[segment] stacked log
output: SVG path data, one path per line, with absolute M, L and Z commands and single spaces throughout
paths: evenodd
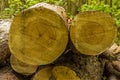
M 34 6 L 29 9 L 25 10 L 16 16 L 13 21 L 10 29 L 9 36 L 9 47 L 11 51 L 12 54 L 17 58 L 23 62 L 34 65 L 43 65 L 51 63 L 57 59 L 64 51 L 66 48 L 66 47 L 68 40 L 68 33 L 65 21 L 65 17 L 61 14 L 64 14 L 64 9 L 60 7 L 52 5 L 50 5 L 45 3 L 41 3 Z M 58 11 L 59 9 L 59 13 Z
M 50 80 L 50 78 L 52 75 L 52 67 L 50 66 L 48 66 L 40 70 L 33 76 L 32 80 Z
M 90 11 L 82 12 L 75 16 L 75 17 L 71 22 L 70 30 L 67 23 L 67 18 L 65 11 L 62 7 L 57 6 L 44 3 L 40 3 L 36 5 L 31 7 L 30 8 L 23 11 L 17 15 L 14 18 L 10 28 L 8 42 L 11 54 L 10 62 L 11 66 L 15 72 L 25 75 L 34 76 L 30 79 L 33 80 L 102 80 L 105 64 L 106 62 L 110 62 L 113 58 L 115 60 L 118 58 L 114 58 L 114 54 L 119 51 L 113 51 L 117 48 L 116 46 L 111 48 L 110 48 L 114 42 L 117 32 L 114 19 L 108 14 L 96 11 Z M 120 69 L 118 63 L 114 62 L 113 62 L 114 67 L 118 70 Z M 111 55 L 113 56 L 111 60 Z M 0 48 L 2 48 L 1 45 Z
M 52 71 L 53 75 L 54 76 L 56 80 L 80 80 L 80 79 L 75 72 L 67 67 L 63 66 L 55 66 Z
M 36 71 L 38 67 L 37 65 L 30 65 L 23 62 L 22 62 L 12 55 L 11 54 L 10 61 L 10 62 L 12 69 L 18 73 L 22 74 L 23 75 L 28 75 L 26 76 L 31 75 L 36 72 Z
M 36 73 L 32 79 L 33 80 L 80 80 L 80 79 L 74 71 L 69 68 L 65 66 L 57 66 L 51 67 L 53 66 L 48 66 L 40 70 Z
M 111 47 L 114 42 L 115 38 L 117 34 L 117 30 L 115 24 L 115 22 L 112 17 L 108 14 L 100 12 L 94 11 L 89 11 L 81 13 L 76 16 L 75 17 L 72 23 L 70 30 L 70 37 L 72 42 L 74 46 L 77 50 L 77 51 L 83 53 L 81 54 L 90 55 L 97 55 L 104 52 L 107 49 Z
M 74 59 L 77 65 L 82 65 L 78 67 L 80 68 L 76 68 L 80 71 L 78 72 L 81 79 L 82 80 L 101 80 L 103 73 L 105 62 L 103 60 L 101 64 L 101 58 L 98 58 L 100 54 L 107 50 L 107 49 L 111 47 L 114 42 L 117 32 L 114 19 L 108 14 L 102 12 L 92 11 L 85 11 L 87 12 L 78 13 L 80 14 L 76 15 L 72 22 L 72 24 L 70 28 L 70 34 L 71 44 L 71 48 L 73 52 L 79 54 L 77 55 L 73 55 L 76 56 Z M 76 59 L 78 60 L 75 60 Z

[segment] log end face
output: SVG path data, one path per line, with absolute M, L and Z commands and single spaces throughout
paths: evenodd
M 34 8 L 29 9 L 24 11 L 16 16 L 14 19 L 10 29 L 9 38 L 9 46 L 12 54 L 19 59 L 24 62 L 29 64 L 36 65 L 43 65 L 48 64 L 52 62 L 58 58 L 64 51 L 67 45 L 68 39 L 68 34 L 65 22 L 64 21 L 60 16 L 59 14 L 54 11 L 50 9 L 48 9 L 43 6 L 42 7 Z M 59 49 L 58 47 L 59 45 Z
M 57 80 L 80 80 L 80 79 L 74 71 L 67 67 L 63 66 L 55 66 L 52 71 L 53 75 L 56 79 Z
M 32 80 L 50 80 L 50 78 L 52 75 L 52 67 L 48 66 L 49 67 L 46 67 L 40 70 L 33 76 Z
M 110 15 L 104 13 L 98 12 L 94 12 L 90 11 L 92 12 L 84 12 L 77 15 L 73 21 L 72 25 L 70 29 L 70 36 L 73 44 L 78 51 L 86 55 L 97 55 L 103 52 L 107 49 L 113 44 L 117 34 L 117 31 L 114 20 L 113 19 Z
M 33 65 L 27 64 L 19 60 L 13 55 L 11 55 L 10 60 L 11 67 L 12 67 L 14 71 L 23 75 L 30 75 L 36 72 L 36 71 L 38 67 L 37 65 Z

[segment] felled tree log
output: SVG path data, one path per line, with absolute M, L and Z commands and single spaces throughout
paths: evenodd
M 8 46 L 8 32 L 10 27 L 11 21 L 9 20 L 4 20 L 0 21 L 0 62 L 1 64 L 4 60 L 5 62 L 5 60 L 10 54 L 10 52 Z
M 67 67 L 63 66 L 55 66 L 52 71 L 53 77 L 54 75 L 55 80 L 80 80 L 80 79 L 74 71 Z
M 44 68 L 39 70 L 33 77 L 32 80 L 50 80 L 50 78 L 52 75 L 52 67 L 48 66 Z
M 97 55 L 103 52 L 109 48 L 110 47 L 111 47 L 115 39 L 117 34 L 117 30 L 116 28 L 114 19 L 108 14 L 102 13 L 103 12 L 91 11 L 87 11 L 85 12 L 79 13 L 76 17 L 75 15 L 74 21 L 73 19 L 72 24 L 70 28 L 70 37 L 72 42 L 74 46 L 78 52 L 79 53 L 81 53 L 87 55 Z
M 80 79 L 75 72 L 71 69 L 65 66 L 50 66 L 52 67 L 48 66 L 44 68 L 39 70 L 33 77 L 32 80 L 80 80 Z
M 109 15 L 101 12 L 93 11 L 87 11 L 85 12 L 79 13 L 73 20 L 70 29 L 70 30 L 71 48 L 74 53 L 78 53 L 78 55 L 76 54 L 74 54 L 72 58 L 69 60 L 67 62 L 72 69 L 77 72 L 81 80 L 102 80 L 104 68 L 105 62 L 103 58 L 101 58 L 100 54 L 102 53 L 110 47 L 111 47 L 114 42 L 115 38 L 116 38 L 117 30 L 116 28 L 114 19 Z M 71 63 L 68 62 L 71 61 Z M 65 64 L 64 62 L 63 64 Z M 66 66 L 68 66 L 67 64 Z M 75 67 L 76 66 L 78 67 Z
M 68 40 L 68 33 L 65 21 L 65 17 L 67 16 L 64 16 L 65 13 L 63 8 L 58 6 L 51 5 L 44 3 L 40 3 L 28 9 L 23 11 L 17 15 L 14 19 L 10 29 L 9 36 L 9 45 L 11 52 L 15 57 L 23 62 L 34 65 L 43 65 L 51 63 L 59 57 L 64 51 L 66 47 Z
M 65 49 L 67 42 L 67 32 L 66 25 L 63 18 L 54 11 L 43 6 L 35 8 L 31 7 L 31 8 L 26 10 L 19 14 L 15 17 L 10 30 L 9 41 L 9 46 L 13 55 L 18 59 L 26 63 L 32 64 L 35 65 L 43 65 L 48 64 L 52 62 L 58 58 L 62 53 Z M 98 54 L 100 54 L 101 53 L 97 53 L 98 47 L 96 51 L 96 52 L 92 54 L 92 52 L 88 50 L 87 51 L 88 45 L 86 49 L 87 50 L 86 53 L 80 51 L 75 47 L 76 50 L 74 50 L 79 52 L 79 54 L 75 54 L 71 51 L 65 54 L 58 59 L 59 60 L 53 63 L 54 65 L 65 66 L 69 68 L 74 71 L 80 79 L 81 80 L 102 80 L 102 78 L 104 67 L 104 62 L 101 62 L 101 61 Z M 101 39 L 101 36 L 94 35 L 90 32 L 93 36 L 92 37 L 92 38 L 89 42 L 93 44 L 92 39 Z M 110 17 L 106 15 L 108 17 L 104 19 L 104 20 L 108 20 L 113 26 L 113 24 L 112 20 L 109 21 L 108 18 L 112 19 Z M 93 17 L 93 20 L 90 19 L 90 22 L 93 21 L 99 20 L 99 18 L 96 17 L 96 18 Z M 109 34 L 109 29 L 107 33 L 105 27 L 105 34 L 104 36 L 108 35 L 107 34 L 111 35 L 113 34 Z M 93 25 L 97 30 L 96 25 L 98 24 L 95 24 L 92 22 L 93 23 L 89 25 Z M 76 38 L 75 43 L 78 44 L 79 40 L 77 40 Z M 116 33 L 116 29 L 112 32 Z M 95 47 L 91 47 L 91 49 L 97 48 Z M 103 24 L 103 19 L 99 22 L 102 22 Z M 102 13 L 100 16 L 100 18 L 101 20 Z M 104 48 L 101 46 L 105 44 L 103 44 L 99 47 Z M 95 16 L 94 12 L 89 15 L 94 14 Z M 108 24 L 104 23 L 108 26 L 109 23 Z M 110 27 L 110 32 L 112 31 Z M 111 39 L 111 45 L 112 43 L 113 39 L 112 41 Z M 94 56 L 89 56 L 91 55 L 96 55 Z M 88 29 L 88 34 L 89 34 L 89 30 Z M 93 37 L 94 36 L 97 38 L 93 38 Z M 86 19 L 85 15 L 84 18 L 85 19 Z M 87 29 L 83 31 L 87 31 Z M 115 33 L 113 36 L 115 37 Z M 108 38 L 111 37 L 110 35 Z M 106 37 L 104 40 L 107 39 Z M 97 43 L 98 41 L 94 42 Z M 74 42 L 73 45 L 75 46 Z M 92 45 L 90 46 L 95 46 L 93 45 Z M 93 50 L 92 50 L 93 52 L 95 51 Z M 102 53 L 104 51 L 103 49 Z M 105 17 L 104 15 L 103 18 Z M 73 24 L 75 23 L 74 21 Z M 93 31 L 95 34 L 94 30 Z M 57 19 L 56 17 L 57 15 Z M 59 49 L 58 47 L 59 45 Z
M 37 65 L 30 65 L 23 62 L 22 62 L 12 55 L 11 54 L 10 61 L 10 62 L 12 69 L 18 73 L 22 74 L 23 75 L 27 75 L 27 76 L 32 74 L 35 73 L 38 67 Z

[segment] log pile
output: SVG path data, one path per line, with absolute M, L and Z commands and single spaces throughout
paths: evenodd
M 0 64 L 8 64 L 3 66 L 8 66 L 12 65 L 10 69 L 12 74 L 11 76 L 15 76 L 16 78 L 9 80 L 102 80 L 104 74 L 109 80 L 113 80 L 114 77 L 117 80 L 119 79 L 120 72 L 119 57 L 119 51 L 120 53 L 119 47 L 115 44 L 113 45 L 115 39 L 117 34 L 117 30 L 116 28 L 114 19 L 108 14 L 102 12 L 94 11 L 90 11 L 82 12 L 75 16 L 76 17 L 72 20 L 67 20 L 67 17 L 65 11 L 62 7 L 48 4 L 44 3 L 39 3 L 23 11 L 17 15 L 15 17 L 10 27 L 9 33 L 9 37 L 8 35 L 8 31 L 1 29 L 0 30 L 2 30 L 0 36 Z M 3 73 L 0 72 L 2 75 Z M 72 22 L 67 22 L 70 21 Z

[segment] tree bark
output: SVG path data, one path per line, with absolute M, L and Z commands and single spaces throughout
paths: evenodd
M 110 0 L 110 7 L 112 7 L 113 3 L 113 2 L 114 1 Z
M 31 80 L 50 80 L 50 78 L 52 75 L 52 67 L 50 66 L 46 66 L 48 67 L 45 67 L 39 70 L 38 71 L 32 78 Z
M 4 9 L 9 7 L 8 0 L 0 0 L 0 12 L 4 10 Z
M 1 64 L 4 60 L 5 61 L 6 58 L 10 55 L 10 51 L 8 45 L 8 32 L 10 27 L 11 21 L 9 20 L 2 20 L 0 23 L 0 62 Z

